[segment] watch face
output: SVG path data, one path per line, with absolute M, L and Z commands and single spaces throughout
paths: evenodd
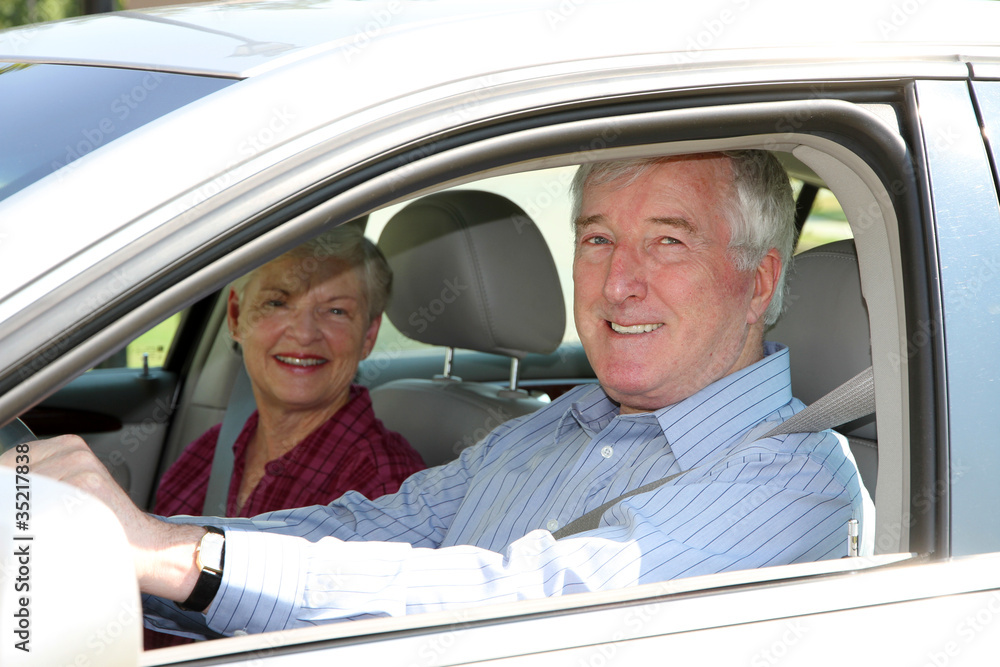
M 222 561 L 223 549 L 225 544 L 225 540 L 224 536 L 213 532 L 208 532 L 202 538 L 199 544 L 196 562 L 200 570 L 208 570 L 221 575 L 223 565 Z

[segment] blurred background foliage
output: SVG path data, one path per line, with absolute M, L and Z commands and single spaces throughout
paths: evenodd
M 84 13 L 83 0 L 0 0 L 0 28 L 4 28 L 81 15 Z
M 17 26 L 78 16 L 85 14 L 122 8 L 122 0 L 42 0 L 0 0 L 0 29 Z

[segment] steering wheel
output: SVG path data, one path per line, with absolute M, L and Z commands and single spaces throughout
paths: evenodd
M 18 417 L 11 422 L 0 428 L 0 452 L 4 452 L 15 447 L 16 445 L 38 439 L 28 427 Z

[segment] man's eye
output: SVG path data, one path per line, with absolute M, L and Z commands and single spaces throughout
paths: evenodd
M 330 309 L 329 312 L 334 315 L 346 315 L 347 311 L 345 309 L 336 307 Z
M 284 306 L 285 302 L 281 300 L 276 299 L 272 299 L 265 302 L 265 306 L 269 308 L 278 308 Z
M 596 237 L 592 237 L 586 240 L 586 243 L 597 245 L 600 244 L 610 244 L 611 241 L 605 237 L 597 236 Z
M 675 244 L 679 244 L 682 242 L 676 238 L 670 237 L 665 237 L 660 240 L 661 244 L 670 245 Z

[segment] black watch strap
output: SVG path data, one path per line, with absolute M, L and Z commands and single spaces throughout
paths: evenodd
M 203 612 L 212 602 L 221 585 L 225 556 L 225 537 L 222 529 L 212 526 L 205 526 L 207 531 L 200 541 L 196 551 L 196 563 L 200 569 L 199 576 L 194 588 L 189 596 L 183 603 L 178 603 L 181 608 L 190 611 Z M 217 546 L 221 539 L 221 549 Z

